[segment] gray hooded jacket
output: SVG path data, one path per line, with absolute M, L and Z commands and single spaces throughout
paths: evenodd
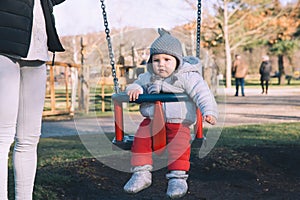
M 217 118 L 218 114 L 217 105 L 214 97 L 205 81 L 203 80 L 201 72 L 201 63 L 199 59 L 195 57 L 183 57 L 183 64 L 179 66 L 171 76 L 161 80 L 155 82 L 155 84 L 160 84 L 160 88 L 161 93 L 186 93 L 190 97 L 190 101 L 180 102 L 162 102 L 162 106 L 164 111 L 165 119 L 166 123 L 185 123 L 190 125 L 195 123 L 196 117 L 196 106 L 199 107 L 203 115 L 211 115 Z M 147 88 L 153 83 L 153 79 L 154 75 L 151 63 L 148 63 L 147 68 L 148 71 L 145 73 L 140 75 L 137 80 L 126 88 L 126 91 L 134 89 L 139 89 L 143 94 L 147 94 Z M 140 104 L 140 112 L 144 117 L 153 118 L 154 110 L 154 103 L 144 103 Z

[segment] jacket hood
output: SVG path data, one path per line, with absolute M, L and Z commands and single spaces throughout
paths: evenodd
M 183 56 L 183 61 L 181 65 L 179 65 L 177 69 L 174 72 L 174 74 L 179 74 L 189 72 L 198 72 L 202 77 L 202 65 L 200 59 L 196 57 L 192 56 L 185 56 L 184 58 Z M 147 71 L 152 74 L 154 74 L 152 63 L 147 63 Z

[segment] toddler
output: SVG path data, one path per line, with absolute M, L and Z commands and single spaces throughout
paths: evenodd
M 216 102 L 213 95 L 210 91 L 201 74 L 201 65 L 200 60 L 195 57 L 183 57 L 182 45 L 179 40 L 163 29 L 159 29 L 160 36 L 153 42 L 150 48 L 150 57 L 147 63 L 147 71 L 139 76 L 137 80 L 125 89 L 131 101 L 137 100 L 140 94 L 171 93 L 185 93 L 190 97 L 190 101 L 174 102 L 162 102 L 162 106 L 165 122 L 168 159 L 168 172 L 166 176 L 168 182 L 167 195 L 171 198 L 178 198 L 184 196 L 188 189 L 187 180 L 190 167 L 190 143 L 191 139 L 190 130 L 190 126 L 194 124 L 196 119 L 196 110 L 199 106 L 203 115 L 203 119 L 210 124 L 215 125 L 218 113 Z M 131 151 L 132 155 L 131 162 L 133 175 L 123 188 L 127 193 L 136 193 L 150 186 L 152 182 L 152 177 L 151 172 L 153 163 L 152 160 L 152 151 L 151 123 L 154 113 L 154 103 L 149 103 L 145 102 L 140 105 L 140 112 L 145 118 L 141 123 L 135 135 Z

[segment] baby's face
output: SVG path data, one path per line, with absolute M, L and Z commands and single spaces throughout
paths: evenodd
M 156 54 L 152 56 L 152 58 L 153 70 L 156 75 L 158 75 L 163 78 L 167 78 L 168 77 L 175 71 L 177 62 L 176 63 L 176 58 L 170 55 L 166 54 Z

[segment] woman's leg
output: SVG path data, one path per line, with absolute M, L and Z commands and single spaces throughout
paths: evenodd
M 18 110 L 19 92 L 20 69 L 18 64 L 10 59 L 4 56 L 0 56 L 0 199 L 3 200 L 7 199 L 7 188 L 8 166 L 8 155 L 10 147 L 14 140 L 16 129 L 17 114 Z
M 241 90 L 242 96 L 245 96 L 244 88 L 245 86 L 245 79 L 243 78 L 240 79 Z
M 262 93 L 263 95 L 264 91 L 264 80 L 261 80 Z
M 46 65 L 42 62 L 32 62 L 20 61 L 21 70 L 20 87 L 20 96 L 17 123 L 17 128 L 13 158 L 15 178 L 15 200 L 31 200 L 33 189 L 36 170 L 37 158 L 37 146 L 41 132 L 41 123 L 44 104 L 46 84 Z
M 152 144 L 151 131 L 150 133 L 151 127 L 151 120 L 149 119 L 144 119 L 141 123 L 135 135 L 131 151 L 132 152 L 131 165 L 134 166 L 152 165 L 153 164 L 152 155 Z
M 238 96 L 239 90 L 239 78 L 235 78 L 235 82 L 236 90 L 235 96 Z
M 266 95 L 268 92 L 268 88 L 269 82 L 270 81 L 266 80 Z

